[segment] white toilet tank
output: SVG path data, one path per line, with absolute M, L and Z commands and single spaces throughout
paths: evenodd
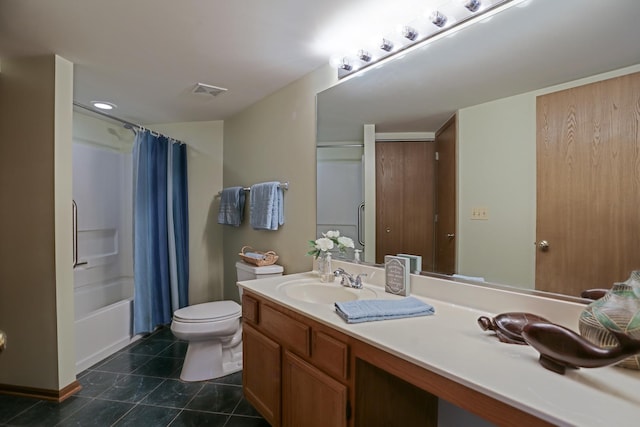
M 243 261 L 236 261 L 237 281 L 242 281 L 258 279 L 283 275 L 283 266 L 275 264 L 267 266 L 258 266 L 252 265 Z M 239 288 L 240 299 L 242 299 L 242 288 Z

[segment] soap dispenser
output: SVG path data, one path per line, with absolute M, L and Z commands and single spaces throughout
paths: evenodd
M 321 282 L 333 282 L 335 279 L 332 269 L 331 257 L 331 253 L 327 253 L 322 257 L 318 258 L 318 269 L 320 274 L 320 278 Z

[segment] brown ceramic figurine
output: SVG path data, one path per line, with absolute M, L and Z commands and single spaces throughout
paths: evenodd
M 601 348 L 590 342 L 575 332 L 559 325 L 542 322 L 533 322 L 524 326 L 522 336 L 526 342 L 540 353 L 539 362 L 544 367 L 557 373 L 564 374 L 567 368 L 576 369 L 580 367 L 589 368 L 603 367 L 614 364 L 630 356 L 640 353 L 640 339 L 634 339 L 621 332 L 609 329 L 618 342 L 618 346 L 607 348 Z
M 491 318 L 484 316 L 479 317 L 477 321 L 481 329 L 494 331 L 501 342 L 526 345 L 525 341 L 521 335 L 523 328 L 527 323 L 534 322 L 548 322 L 547 320 L 534 314 L 522 312 L 511 312 L 509 313 L 503 313 Z
M 583 298 L 593 300 L 597 300 L 605 296 L 609 290 L 610 289 L 603 289 L 598 288 L 594 289 L 590 289 L 584 290 L 582 291 L 580 296 Z

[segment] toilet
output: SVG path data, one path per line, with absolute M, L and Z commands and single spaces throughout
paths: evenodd
M 175 311 L 171 325 L 171 331 L 176 338 L 188 342 L 188 347 L 180 377 L 184 381 L 201 381 L 221 377 L 242 370 L 242 343 L 241 306 L 234 301 L 216 301 L 185 307 Z M 279 265 L 263 266 L 259 267 L 241 261 L 236 262 L 237 280 L 243 281 L 283 275 L 283 267 Z M 239 289 L 241 299 L 243 289 Z

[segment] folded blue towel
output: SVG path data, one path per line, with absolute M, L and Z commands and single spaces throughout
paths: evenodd
M 221 195 L 218 217 L 218 224 L 233 225 L 231 226 L 239 227 L 242 221 L 244 215 L 245 195 L 243 187 L 230 187 L 222 190 Z
M 251 187 L 250 196 L 250 221 L 251 225 L 254 229 L 277 230 L 279 226 L 284 224 L 283 191 L 279 182 L 267 182 L 256 184 Z
M 413 297 L 407 297 L 399 300 L 359 300 L 335 303 L 336 313 L 348 323 L 356 323 L 391 319 L 407 317 L 411 317 L 433 315 L 435 311 L 434 307 Z
M 244 256 L 247 257 L 254 259 L 260 260 L 264 260 L 265 259 L 265 255 L 252 252 L 251 252 L 244 253 Z

